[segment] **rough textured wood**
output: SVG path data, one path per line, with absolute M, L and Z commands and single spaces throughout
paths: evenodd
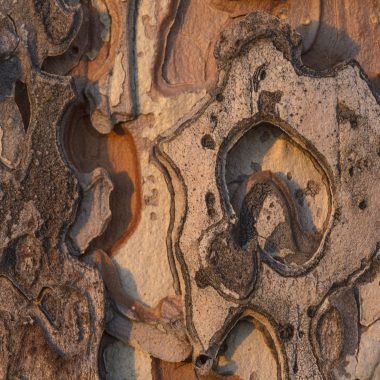
M 78 5 L 65 6 L 54 1 L 43 2 L 35 1 L 2 1 L 1 6 L 1 16 L 2 56 L 0 61 L 2 122 L 1 127 L 1 159 L 0 174 L 1 192 L 0 215 L 0 283 L 1 356 L 0 367 L 1 378 L 18 378 L 39 379 L 42 373 L 45 378 L 98 378 L 97 363 L 97 351 L 102 332 L 104 309 L 103 283 L 97 271 L 83 264 L 72 255 L 76 253 L 68 243 L 67 230 L 75 215 L 79 196 L 77 180 L 65 163 L 60 139 L 65 111 L 76 97 L 69 78 L 51 75 L 40 70 L 46 56 L 62 54 L 69 46 L 81 25 L 82 13 Z
M 377 0 L 358 2 L 331 0 L 285 1 L 229 0 L 46 0 L 4 1 L 0 3 L 0 246 L 0 378 L 215 379 L 330 378 L 375 379 L 380 377 L 379 282 L 378 236 L 379 232 L 379 104 L 369 87 L 378 88 L 378 59 L 379 5 Z M 359 65 L 340 61 L 356 58 L 369 76 L 370 83 Z
M 379 163 L 377 151 L 379 138 L 379 105 L 359 67 L 354 63 L 341 66 L 322 75 L 302 65 L 300 37 L 277 19 L 262 13 L 255 13 L 241 20 L 223 32 L 215 50 L 219 75 L 216 88 L 200 102 L 196 110 L 159 140 L 157 156 L 164 166 L 172 188 L 173 218 L 174 227 L 168 234 L 182 282 L 187 326 L 194 349 L 195 365 L 201 373 L 207 373 L 211 368 L 225 336 L 240 317 L 249 313 L 260 314 L 273 326 L 281 378 L 330 377 L 337 369 L 343 370 L 348 348 L 342 343 L 355 330 L 344 328 L 339 309 L 327 310 L 320 323 L 310 322 L 309 307 L 319 308 L 334 287 L 355 283 L 357 277 L 367 271 L 378 251 L 378 232 L 371 227 L 376 223 L 379 200 L 377 196 Z M 273 134 L 273 157 L 280 158 L 285 168 L 274 173 L 262 171 L 265 160 L 253 161 L 249 153 L 239 149 L 239 160 L 228 162 L 232 149 L 251 131 L 262 126 L 261 142 L 249 141 L 250 149 L 259 151 L 268 139 L 265 134 Z M 272 207 L 288 215 L 282 220 L 277 220 L 262 247 L 256 245 L 261 236 L 259 223 L 269 224 L 270 216 L 260 223 L 260 215 Z M 227 183 L 243 181 L 239 172 L 249 177 L 243 196 L 244 201 L 232 207 L 230 199 L 232 195 Z M 316 202 L 309 200 L 307 209 L 297 209 L 296 202 L 306 203 L 306 195 L 315 197 L 324 187 L 326 195 Z M 281 136 L 283 132 L 297 147 L 297 151 L 288 147 L 281 157 Z M 313 234 L 304 231 L 299 222 L 308 219 L 315 225 Z M 256 72 L 265 65 L 265 74 L 258 77 L 259 83 L 255 86 Z M 358 173 L 355 166 L 366 159 L 369 164 Z M 292 182 L 307 190 L 291 192 Z M 323 222 L 318 224 L 318 211 L 325 214 Z M 359 251 L 353 249 L 355 242 L 361 241 Z M 355 152 L 354 164 L 350 157 Z M 307 159 L 315 162 L 308 166 Z M 318 344 L 314 341 L 320 333 Z

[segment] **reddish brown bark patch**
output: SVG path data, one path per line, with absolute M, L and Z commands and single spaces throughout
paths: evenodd
M 69 159 L 78 171 L 85 172 L 90 172 L 98 167 L 104 168 L 109 174 L 114 185 L 114 189 L 110 197 L 110 206 L 112 213 L 112 217 L 106 231 L 92 242 L 90 248 L 100 248 L 111 254 L 116 250 L 135 229 L 140 215 L 141 202 L 140 176 L 137 152 L 132 135 L 125 129 L 119 127 L 107 135 L 101 135 L 92 127 L 88 116 L 81 110 L 77 110 L 74 114 L 70 128 L 67 132 L 66 141 L 66 148 Z

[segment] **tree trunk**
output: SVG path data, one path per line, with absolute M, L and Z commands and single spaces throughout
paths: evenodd
M 0 5 L 0 278 L 0 379 L 249 379 L 380 379 L 380 218 L 380 139 L 379 68 L 380 4 L 378 0 L 353 1 L 237 0 L 3 0 Z

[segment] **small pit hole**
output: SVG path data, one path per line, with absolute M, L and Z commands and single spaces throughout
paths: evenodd
M 206 365 L 210 359 L 209 355 L 201 354 L 196 359 L 195 363 L 196 367 L 200 368 Z
M 215 149 L 215 142 L 211 135 L 207 134 L 202 137 L 201 142 L 202 146 L 207 149 L 211 149 L 211 150 Z
M 216 95 L 216 99 L 218 102 L 222 102 L 224 99 L 224 98 L 223 94 L 219 93 Z
M 121 123 L 119 123 L 115 125 L 113 130 L 118 136 L 122 136 L 125 135 L 125 129 L 124 131 L 123 127 Z
M 313 306 L 309 306 L 307 310 L 307 314 L 309 318 L 313 318 L 315 315 L 315 308 Z
M 351 118 L 350 120 L 350 124 L 352 129 L 356 129 L 358 126 L 358 122 L 357 118 Z
M 77 56 L 79 53 L 79 47 L 75 45 L 73 45 L 70 50 L 70 52 L 73 56 Z

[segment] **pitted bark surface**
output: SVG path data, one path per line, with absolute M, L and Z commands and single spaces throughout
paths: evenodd
M 380 377 L 379 266 L 379 103 L 373 88 L 378 85 L 377 41 L 379 18 L 376 1 L 355 2 L 306 0 L 301 8 L 296 0 L 275 1 L 183 0 L 46 0 L 4 1 L 0 5 L 0 374 L 0 378 L 35 379 L 65 378 L 144 379 L 357 379 L 370 379 Z M 357 58 L 371 82 L 357 63 L 341 60 Z
M 67 243 L 67 230 L 75 216 L 79 195 L 77 180 L 65 162 L 60 139 L 65 111 L 75 100 L 75 94 L 69 78 L 51 75 L 41 70 L 42 62 L 47 56 L 61 54 L 67 49 L 80 27 L 82 16 L 81 5 L 63 5 L 59 2 L 20 1 L 15 3 L 6 1 L 1 4 L 2 38 L 6 38 L 0 62 L 2 81 L 0 106 L 2 110 L 0 164 L 0 184 L 1 192 L 0 215 L 0 273 L 1 289 L 0 302 L 2 333 L 0 370 L 1 378 L 41 378 L 41 374 L 47 378 L 97 378 L 97 348 L 101 339 L 104 308 L 103 282 L 96 270 L 83 264 L 71 255 L 76 253 Z

